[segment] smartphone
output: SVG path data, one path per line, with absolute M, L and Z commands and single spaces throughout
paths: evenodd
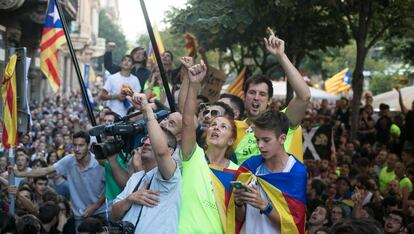
M 244 184 L 240 181 L 230 181 L 231 186 L 235 189 L 243 189 L 248 190 L 242 185 Z

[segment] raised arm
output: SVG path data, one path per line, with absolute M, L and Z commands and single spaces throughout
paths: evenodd
M 201 63 L 193 66 L 189 69 L 188 73 L 189 85 L 188 91 L 183 111 L 183 124 L 181 146 L 183 160 L 189 160 L 196 143 L 196 128 L 194 120 L 194 116 L 196 115 L 197 105 L 197 97 L 198 91 L 201 87 L 201 83 L 207 72 L 207 67 L 201 59 Z
M 405 106 L 403 102 L 403 100 L 400 88 L 398 87 L 395 88 L 398 93 L 399 103 L 401 110 L 401 112 L 405 115 L 408 111 L 408 110 Z
M 191 57 L 184 57 L 180 58 L 180 60 L 183 65 L 182 67 L 181 65 L 181 70 L 180 74 L 182 77 L 182 82 L 178 98 L 178 109 L 180 113 L 183 113 L 184 106 L 188 91 L 189 83 L 188 74 L 188 70 L 193 64 L 193 58 Z
M 135 104 L 136 107 L 142 111 L 148 128 L 148 133 L 158 166 L 158 170 L 159 170 L 164 179 L 168 180 L 173 176 L 177 166 L 171 155 L 172 151 L 168 145 L 168 141 L 167 137 L 161 128 L 158 122 L 150 105 L 147 100 L 145 94 L 138 93 L 134 93 L 132 98 L 128 97 L 128 100 Z
M 120 67 L 118 65 L 114 64 L 113 65 L 112 54 L 112 49 L 116 46 L 114 42 L 109 42 L 106 46 L 106 51 L 104 55 L 104 66 L 106 70 L 113 74 L 120 71 Z
M 286 114 L 289 120 L 290 128 L 296 128 L 301 122 L 305 114 L 306 108 L 309 102 L 311 97 L 310 90 L 298 71 L 291 62 L 285 53 L 285 42 L 275 36 L 272 30 L 268 28 L 269 37 L 264 39 L 266 47 L 269 52 L 274 55 L 286 73 L 287 79 L 292 88 L 296 94 L 296 95 L 289 103 L 286 110 Z

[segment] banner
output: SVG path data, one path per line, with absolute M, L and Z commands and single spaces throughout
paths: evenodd
M 208 66 L 208 70 L 207 75 L 203 82 L 202 88 L 201 95 L 208 97 L 209 101 L 212 102 L 218 100 L 222 87 L 227 77 L 224 72 L 210 66 Z
M 305 129 L 302 130 L 303 140 L 303 159 L 312 159 L 317 160 L 326 159 L 330 160 L 331 148 L 331 142 L 332 126 L 328 124 L 325 124 L 320 126 L 314 127 L 309 130 Z

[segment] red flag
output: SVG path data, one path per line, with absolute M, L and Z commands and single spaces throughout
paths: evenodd
M 15 147 L 18 143 L 17 124 L 17 103 L 16 80 L 16 65 L 17 57 L 14 53 L 14 55 L 10 57 L 10 60 L 6 67 L 4 74 L 1 91 L 4 104 L 3 130 L 2 135 L 2 142 L 5 148 Z
M 58 11 L 56 5 L 55 0 L 50 0 L 46 17 L 42 33 L 40 48 L 40 66 L 42 71 L 47 78 L 54 92 L 58 90 L 60 86 L 59 69 L 59 64 L 57 54 L 58 49 L 66 42 L 63 29 L 61 20 L 58 14 Z

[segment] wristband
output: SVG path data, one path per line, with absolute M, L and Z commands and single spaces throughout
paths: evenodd
M 260 214 L 265 215 L 266 215 L 266 216 L 270 214 L 273 209 L 273 207 L 271 203 L 269 202 L 265 208 L 264 210 L 260 210 Z

